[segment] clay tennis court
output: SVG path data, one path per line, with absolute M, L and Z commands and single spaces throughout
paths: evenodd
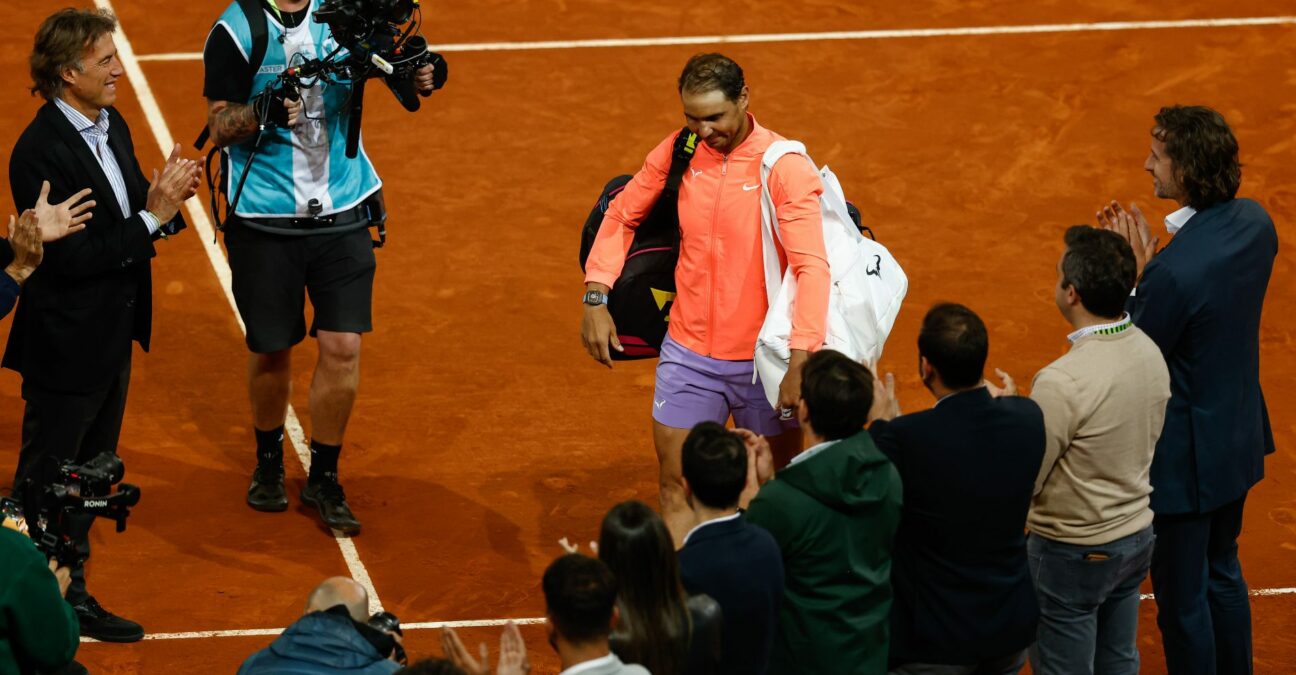
M 842 0 L 618 3 L 599 0 L 426 0 L 424 33 L 447 56 L 451 80 L 417 115 L 406 114 L 381 85 L 369 89 L 363 140 L 383 179 L 391 220 L 375 289 L 375 331 L 365 337 L 361 389 L 342 458 L 342 482 L 365 531 L 353 540 L 337 540 L 296 503 L 304 468 L 287 461 L 292 508 L 282 514 L 255 513 L 243 503 L 253 456 L 241 327 L 222 286 L 223 258 L 204 223 L 205 191 L 189 205 L 190 232 L 157 246 L 153 353 L 137 353 L 120 453 L 144 496 L 122 535 L 103 522 L 95 530 L 90 590 L 111 610 L 141 622 L 151 635 L 133 645 L 84 643 L 78 657 L 93 673 L 227 673 L 299 615 L 308 591 L 327 575 L 353 575 L 406 624 L 410 656 L 440 655 L 439 622 L 468 621 L 464 640 L 497 642 L 499 621 L 543 616 L 539 577 L 565 537 L 589 542 L 610 505 L 632 497 L 656 504 L 656 468 L 647 418 L 654 363 L 623 363 L 610 372 L 588 359 L 579 341 L 578 230 L 606 179 L 637 168 L 647 150 L 683 121 L 673 83 L 688 55 L 722 50 L 743 65 L 752 88 L 752 109 L 763 125 L 804 142 L 817 163 L 829 163 L 876 233 L 906 268 L 911 287 L 882 363 L 897 376 L 906 411 L 931 405 L 916 375 L 916 333 L 922 312 L 938 299 L 965 302 L 985 318 L 992 338 L 990 362 L 1023 382 L 1066 349 L 1067 326 L 1053 305 L 1054 269 L 1065 225 L 1092 221 L 1096 205 L 1110 199 L 1139 202 L 1155 223 L 1175 206 L 1153 199 L 1151 178 L 1142 171 L 1154 112 L 1176 102 L 1216 106 L 1233 125 L 1242 149 L 1243 195 L 1260 201 L 1276 221 L 1281 241 L 1262 325 L 1262 376 L 1278 448 L 1248 501 L 1240 553 L 1253 595 L 1256 673 L 1296 672 L 1296 268 L 1291 223 L 1296 216 L 1296 60 L 1296 12 L 1291 4 L 1257 0 L 1187 0 L 1164 6 L 1106 0 L 867 3 Z M 163 146 L 189 144 L 206 121 L 199 50 L 226 0 L 97 0 L 122 19 L 116 40 L 129 72 L 118 99 L 146 174 L 164 162 Z M 7 0 L 0 12 L 0 147 L 7 153 L 40 102 L 27 96 L 26 59 L 36 27 L 59 2 Z M 0 477 L 14 471 L 22 408 L 17 374 L 3 371 L 0 391 Z M 1144 602 L 1139 634 L 1145 673 L 1165 672 L 1151 599 Z M 298 350 L 292 401 L 308 430 L 307 393 L 315 346 L 309 341 Z M 541 625 L 523 625 L 536 673 L 558 672 Z M 0 216 L 14 209 L 7 190 L 0 190 Z M 717 36 L 754 36 L 727 44 Z

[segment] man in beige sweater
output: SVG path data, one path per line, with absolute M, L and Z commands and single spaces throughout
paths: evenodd
M 1169 372 L 1156 344 L 1132 323 L 1123 308 L 1136 279 L 1134 254 L 1128 243 L 1116 233 L 1085 226 L 1074 226 L 1065 233 L 1066 250 L 1058 263 L 1057 306 L 1073 328 L 1070 351 L 1037 373 L 1030 397 L 1043 409 L 1047 438 L 1046 454 L 1039 473 L 1029 517 L 1028 555 L 1041 612 L 1037 642 L 1030 652 L 1035 675 L 1062 673 L 1138 673 L 1139 659 L 1136 640 L 1140 583 L 1149 570 L 1153 545 L 1150 468 L 1170 395 Z

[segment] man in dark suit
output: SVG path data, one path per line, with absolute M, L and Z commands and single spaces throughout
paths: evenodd
M 1175 201 L 1181 207 L 1164 220 L 1173 240 L 1162 250 L 1136 205 L 1127 211 L 1113 201 L 1099 213 L 1099 223 L 1130 240 L 1141 276 L 1128 308 L 1134 323 L 1160 347 L 1171 374 L 1171 395 L 1151 469 L 1155 540 L 1151 572 L 1167 665 L 1171 673 L 1250 673 L 1253 665 L 1249 595 L 1236 552 L 1247 491 L 1264 476 L 1264 456 L 1274 451 L 1274 441 L 1259 378 L 1259 332 L 1263 303 L 1278 247 L 1275 225 L 1261 206 L 1250 199 L 1234 199 L 1241 180 L 1237 141 L 1223 117 L 1213 109 L 1197 106 L 1164 107 L 1155 117 L 1150 154 L 1143 167 L 1153 176 L 1156 197 Z
M 1039 610 L 1028 566 L 1025 526 L 1037 475 L 1045 452 L 1045 431 L 1041 409 L 1029 398 L 993 395 L 982 378 L 989 342 L 984 323 L 970 309 L 953 303 L 934 306 L 924 319 L 918 342 L 922 381 L 938 400 L 932 409 L 899 417 L 892 384 L 877 388 L 869 433 L 899 471 L 904 490 L 903 510 L 892 560 L 891 673 L 1017 673 L 1025 663 L 1027 647 L 1034 642 Z
M 112 37 L 117 20 L 103 11 L 66 9 L 51 15 L 38 30 L 30 59 L 34 91 L 46 100 L 13 149 L 10 162 L 11 191 L 19 211 L 43 203 L 42 182 L 49 181 L 54 200 L 90 186 L 95 204 L 85 230 L 44 246 L 43 264 L 28 278 L 14 319 L 2 365 L 21 374 L 25 409 L 15 491 L 41 487 L 61 461 L 82 462 L 116 450 L 129 382 L 132 340 L 148 350 L 151 324 L 151 259 L 155 254 L 153 240 L 184 227 L 178 208 L 198 188 L 197 162 L 179 159 L 179 146 L 150 186 L 136 161 L 130 131 L 113 106 L 123 71 Z M 82 635 L 106 641 L 134 641 L 144 636 L 140 625 L 107 612 L 86 590 L 83 566 L 77 565 L 66 598 L 78 613 Z M 90 554 L 86 535 L 76 538 L 81 554 Z M 83 533 L 93 519 L 83 518 Z
M 702 422 L 691 429 L 682 447 L 682 468 L 685 499 L 692 512 L 695 526 L 683 538 L 683 546 L 678 555 L 682 582 L 690 595 L 707 594 L 719 604 L 723 615 L 723 640 L 718 675 L 753 675 L 766 673 L 778 622 L 779 606 L 784 591 L 782 558 L 779 546 L 769 532 L 742 519 L 737 506 L 748 480 L 748 453 L 742 436 L 714 422 Z

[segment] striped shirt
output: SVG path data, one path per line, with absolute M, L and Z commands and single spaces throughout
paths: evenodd
M 122 218 L 130 218 L 128 194 L 123 174 L 117 161 L 108 144 L 109 116 L 106 109 L 100 109 L 97 118 L 94 122 L 60 98 L 55 98 L 55 103 L 75 129 L 79 132 L 99 164 L 112 188 Z M 161 224 L 155 216 L 146 210 L 140 210 L 139 214 L 147 225 L 150 235 L 156 232 Z

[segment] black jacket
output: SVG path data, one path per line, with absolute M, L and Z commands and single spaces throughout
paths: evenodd
M 1129 305 L 1132 321 L 1162 349 L 1170 372 L 1171 395 L 1151 469 L 1151 506 L 1158 515 L 1207 513 L 1241 498 L 1264 474 L 1264 455 L 1274 452 L 1274 440 L 1259 378 L 1259 333 L 1263 303 L 1279 243 L 1272 220 L 1260 205 L 1250 199 L 1234 199 L 1196 213 L 1161 251 L 1147 265 Z
M 145 205 L 149 185 L 136 160 L 130 131 L 118 111 L 109 107 L 109 144 L 125 179 L 131 216 L 123 218 L 112 188 L 87 144 L 53 102 L 43 105 L 17 142 L 10 159 L 10 181 L 14 203 L 20 211 L 35 205 L 43 179 L 51 182 L 50 203 L 59 203 L 83 188 L 91 188 L 96 205 L 84 231 L 45 245 L 44 261 L 25 283 L 3 358 L 2 366 L 20 372 L 26 382 L 57 391 L 84 392 L 102 389 L 119 373 L 129 359 L 132 339 L 148 350 L 151 325 L 151 282 L 150 259 L 156 254 L 145 221 L 138 213 Z
M 879 448 L 893 460 L 902 478 L 904 501 L 892 562 L 891 663 L 970 664 L 1020 651 L 1034 641 L 1038 615 L 1037 601 L 1027 562 L 1025 526 L 1035 481 L 1046 450 L 1042 410 L 1032 401 L 1022 397 L 993 398 L 984 387 L 948 396 L 931 409 L 872 424 L 870 430 Z

